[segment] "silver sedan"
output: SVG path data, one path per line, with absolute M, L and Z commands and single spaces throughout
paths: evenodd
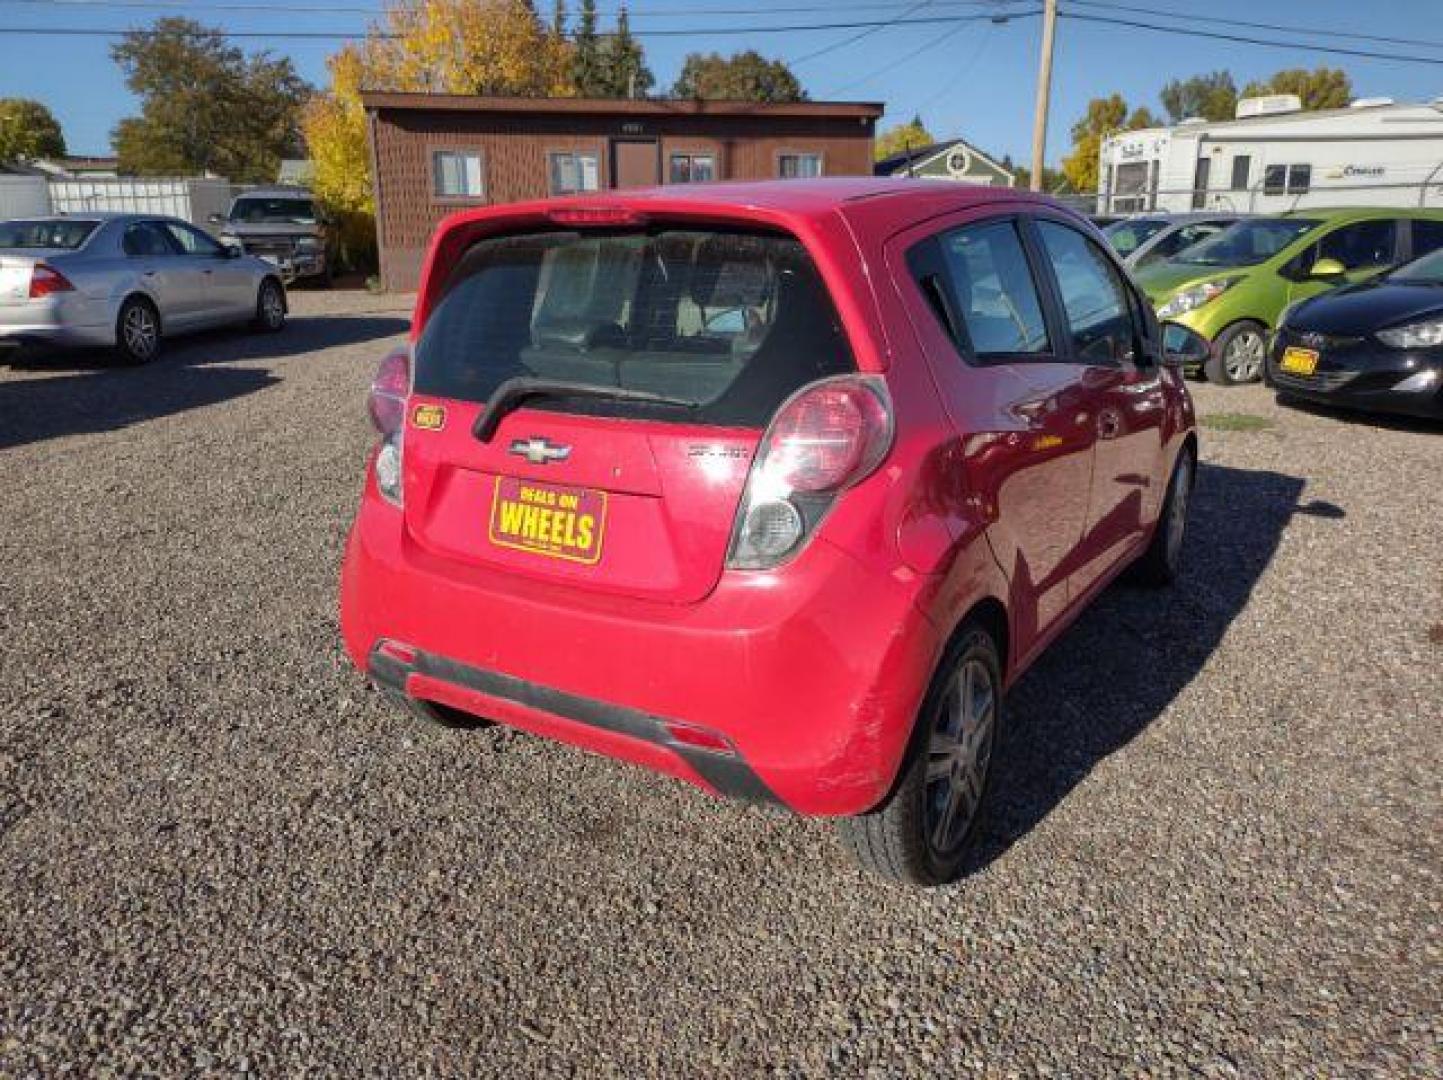
M 285 291 L 276 266 L 218 242 L 191 224 L 173 217 L 130 214 L 83 214 L 0 221 L 0 346 L 92 346 L 112 349 L 120 359 L 133 364 L 147 363 L 158 354 L 163 337 L 226 324 L 245 323 L 270 333 L 283 328 L 288 308 Z

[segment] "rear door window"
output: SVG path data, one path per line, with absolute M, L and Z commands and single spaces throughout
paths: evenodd
M 1133 358 L 1137 355 L 1138 333 L 1128 289 L 1120 273 L 1099 247 L 1074 229 L 1051 221 L 1039 220 L 1037 226 L 1048 261 L 1054 273 L 1069 329 L 1074 353 L 1085 363 L 1114 363 Z
M 1411 257 L 1416 258 L 1429 254 L 1443 247 L 1443 221 L 1427 219 L 1415 219 L 1411 221 L 1412 237 L 1412 246 Z
M 1038 291 L 1015 223 L 1011 219 L 966 226 L 940 236 L 939 248 L 946 267 L 951 305 L 960 317 L 971 351 L 981 358 L 1048 353 L 1051 349 Z
M 161 223 L 146 221 L 132 224 L 126 228 L 123 238 L 123 249 L 127 255 L 142 257 L 164 257 L 180 254 L 180 247 Z
M 831 298 L 802 243 L 791 237 L 746 232 L 664 228 L 599 234 L 556 231 L 493 238 L 477 242 L 456 267 L 416 346 L 415 390 L 435 396 L 483 403 L 507 379 L 524 377 L 642 392 L 670 399 L 668 403 L 551 394 L 535 406 L 550 410 L 746 427 L 764 427 L 783 400 L 809 381 L 855 370 L 855 361 Z

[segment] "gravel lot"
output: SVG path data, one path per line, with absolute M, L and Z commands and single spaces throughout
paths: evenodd
M 506 731 L 455 733 L 421 728 L 390 711 L 343 660 L 335 615 L 338 562 L 369 442 L 362 391 L 407 314 L 398 299 L 297 292 L 293 323 L 279 339 L 222 334 L 177 344 L 150 370 L 109 370 L 82 356 L 0 373 L 0 1074 L 75 1072 L 569 1075 L 1072 1074 L 1440 1074 L 1443 881 L 1443 539 L 1443 432 L 1277 408 L 1262 387 L 1195 390 L 1208 423 L 1185 582 L 1169 595 L 1114 588 L 1018 687 L 997 805 L 974 874 L 958 887 L 924 894 L 874 883 L 848 865 L 825 824 L 710 799 L 680 784 Z

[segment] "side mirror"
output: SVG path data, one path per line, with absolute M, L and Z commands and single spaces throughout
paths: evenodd
M 223 259 L 236 259 L 241 257 L 244 253 L 243 249 L 238 245 L 234 244 L 221 244 L 220 247 L 219 257 Z
M 1335 280 L 1343 276 L 1347 269 L 1340 261 L 1330 258 L 1322 258 L 1313 264 L 1308 273 L 1308 278 L 1316 280 Z
M 215 225 L 222 225 L 226 224 L 228 220 L 225 215 L 218 213 L 210 213 L 207 219 L 210 224 Z
M 1165 321 L 1162 325 L 1163 337 L 1163 363 L 1169 366 L 1182 367 L 1189 367 L 1202 364 L 1209 358 L 1212 348 L 1206 338 L 1181 323 Z

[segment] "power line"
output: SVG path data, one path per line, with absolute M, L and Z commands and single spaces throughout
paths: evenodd
M 1065 11 L 1059 11 L 1059 17 L 1075 21 L 1114 25 L 1184 36 L 1197 37 L 1278 48 L 1284 48 L 1398 62 L 1443 66 L 1443 57 L 1423 57 L 1294 41 L 1271 40 L 1221 32 L 1162 25 L 1135 20 Z
M 1202 15 L 1194 13 L 1113 2 L 1109 0 L 1068 0 L 1073 4 L 1086 7 L 1154 15 L 1229 26 L 1329 37 L 1337 37 L 1390 44 L 1443 48 L 1443 42 L 1375 35 L 1331 28 L 1319 28 L 1260 22 Z
M 929 40 L 919 47 L 904 54 L 875 69 L 867 74 L 828 91 L 826 97 L 832 97 L 858 86 L 863 85 L 924 53 L 945 43 L 970 28 L 974 24 L 966 23 L 953 28 L 940 36 Z
M 788 61 L 789 66 L 795 67 L 848 46 L 880 31 L 885 26 L 874 26 L 852 35 L 843 40 Z M 907 16 L 927 6 L 933 0 L 921 0 L 902 11 L 895 19 L 889 21 L 886 25 L 895 25 Z
M 633 29 L 630 34 L 637 37 L 677 37 L 734 36 L 780 33 L 798 33 L 874 27 L 881 28 L 901 26 L 950 25 L 969 22 L 1020 19 L 1039 14 L 1035 11 L 1008 11 L 1005 16 L 992 14 L 937 16 L 905 20 L 891 19 L 742 27 L 738 26 L 653 29 Z M 75 36 L 112 37 L 130 35 L 152 36 L 163 32 L 148 28 L 129 28 L 0 26 L 0 34 L 40 36 Z M 366 35 L 353 31 L 237 31 L 222 29 L 221 33 L 229 37 L 247 39 L 352 39 Z M 383 38 L 392 38 L 398 36 L 382 30 L 374 35 Z M 612 36 L 614 32 L 600 31 L 598 37 Z
M 0 5 L 20 5 L 58 9 L 98 7 L 112 9 L 160 10 L 179 9 L 195 14 L 207 12 L 284 13 L 324 13 L 381 16 L 388 12 L 385 3 L 374 6 L 351 4 L 283 4 L 271 5 L 241 0 L 221 0 L 215 3 L 192 3 L 187 0 L 0 0 Z M 682 10 L 659 8 L 626 8 L 629 18 L 684 18 L 702 15 L 740 15 L 795 14 L 848 11 L 893 11 L 902 5 L 884 0 L 829 4 L 769 5 L 701 7 Z M 1036 0 L 931 0 L 931 7 L 985 9 L 989 12 L 1005 13 L 1007 7 L 1034 3 Z M 619 9 L 597 12 L 600 17 L 616 17 Z

